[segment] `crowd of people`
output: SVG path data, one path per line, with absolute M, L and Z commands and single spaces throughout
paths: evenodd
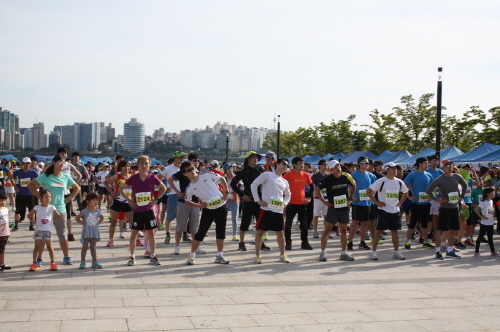
M 370 251 L 370 260 L 378 260 L 377 247 L 390 235 L 394 251 L 392 257 L 397 260 L 405 260 L 402 248 L 410 250 L 417 245 L 433 250 L 435 259 L 460 258 L 459 251 L 474 246 L 474 257 L 480 257 L 481 242 L 488 242 L 490 255 L 497 256 L 493 243 L 494 225 L 499 233 L 500 173 L 498 164 L 476 170 L 469 163 L 458 167 L 448 160 L 440 160 L 436 155 L 418 158 L 412 170 L 406 171 L 392 162 L 385 163 L 361 156 L 356 164 L 343 164 L 338 160 L 320 160 L 317 165 L 308 164 L 300 157 L 278 159 L 270 150 L 263 156 L 253 151 L 247 153 L 241 165 L 203 161 L 194 153 L 175 152 L 167 166 L 152 166 L 148 156 L 141 156 L 130 162 L 118 154 L 113 163 L 81 164 L 79 152 L 74 151 L 69 159 L 66 148 L 60 148 L 50 164 L 38 163 L 35 157 L 26 157 L 17 165 L 5 160 L 0 167 L 0 270 L 12 268 L 5 264 L 4 254 L 11 231 L 20 231 L 19 224 L 27 217 L 34 241 L 33 260 L 29 271 L 37 271 L 43 264 L 43 250 L 48 249 L 51 270 L 58 271 L 51 235 L 54 228 L 63 256 L 63 264 L 72 265 L 73 261 L 69 254 L 69 242 L 75 241 L 72 218 L 82 226 L 80 240 L 82 245 L 79 269 L 87 268 L 86 255 L 90 248 L 93 268 L 102 268 L 97 256 L 97 245 L 101 237 L 99 226 L 105 220 L 104 209 L 110 214 L 106 248 L 114 247 L 115 230 L 118 225 L 120 238 L 125 238 L 126 229 L 130 228 L 130 252 L 126 265 L 136 265 L 136 248 L 144 245 L 144 255 L 152 265 L 161 265 L 156 249 L 157 231 L 165 231 L 164 243 L 174 242 L 172 254 L 181 254 L 181 242 L 191 244 L 185 264 L 194 265 L 198 254 L 207 254 L 202 244 L 210 228 L 214 224 L 216 248 L 215 263 L 230 264 L 224 253 L 228 213 L 231 212 L 232 241 L 238 241 L 238 251 L 247 251 L 247 233 L 255 226 L 255 264 L 263 263 L 262 253 L 270 251 L 268 232 L 275 232 L 279 253 L 278 262 L 290 263 L 287 252 L 293 249 L 292 236 L 294 220 L 300 227 L 300 250 L 314 250 L 309 241 L 309 230 L 320 242 L 319 261 L 328 261 L 327 246 L 336 233 L 340 239 L 340 260 L 353 261 L 354 238 L 359 235 L 358 250 Z M 404 216 L 407 226 L 406 237 L 401 247 L 399 238 Z M 9 204 L 15 210 L 13 223 L 9 221 Z M 321 235 L 318 226 L 321 217 L 325 222 Z M 263 157 L 266 163 L 258 164 Z M 479 223 L 478 235 L 474 238 Z

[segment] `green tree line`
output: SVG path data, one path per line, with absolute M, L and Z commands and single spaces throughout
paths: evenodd
M 390 112 L 383 113 L 376 109 L 369 113 L 372 123 L 368 125 L 359 125 L 355 123 L 356 115 L 350 115 L 345 119 L 333 119 L 328 124 L 323 122 L 313 127 L 305 128 L 301 127 L 294 131 L 286 131 L 280 133 L 280 155 L 285 156 L 318 154 L 323 155 L 328 153 L 335 154 L 341 152 L 347 155 L 355 151 L 362 151 L 369 150 L 378 155 L 386 150 L 397 151 L 405 148 L 415 154 L 427 147 L 435 148 L 436 132 L 436 107 L 429 104 L 434 94 L 428 93 L 415 100 L 412 95 L 406 95 L 400 98 L 401 106 L 393 107 Z M 485 142 L 496 144 L 500 144 L 500 106 L 492 108 L 485 112 L 477 106 L 471 106 L 469 110 L 465 111 L 460 117 L 454 116 L 442 115 L 442 130 L 441 149 L 454 145 L 465 153 Z M 277 151 L 277 132 L 267 135 L 263 144 L 264 149 Z

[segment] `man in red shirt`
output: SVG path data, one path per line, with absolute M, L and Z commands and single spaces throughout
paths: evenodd
M 304 160 L 300 157 L 296 157 L 292 159 L 293 170 L 282 176 L 289 182 L 291 194 L 290 202 L 286 208 L 285 238 L 286 242 L 286 250 L 291 250 L 291 230 L 294 218 L 298 213 L 298 220 L 300 224 L 301 236 L 301 249 L 311 250 L 313 249 L 308 242 L 308 233 L 306 208 L 311 198 L 305 198 L 305 186 L 309 184 L 311 193 L 314 190 L 311 177 L 307 173 L 303 171 L 304 167 Z

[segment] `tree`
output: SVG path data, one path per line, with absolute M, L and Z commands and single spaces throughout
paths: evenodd
M 446 117 L 443 119 L 442 132 L 442 147 L 447 147 L 453 145 L 463 151 L 469 151 L 481 144 L 481 142 L 477 128 L 485 123 L 486 116 L 482 110 L 477 106 L 472 106 L 469 111 L 464 113 L 459 120 L 456 116 Z
M 478 134 L 478 139 L 482 142 L 486 142 L 494 144 L 500 144 L 500 106 L 492 108 L 488 111 L 490 115 L 490 117 L 484 120 L 484 128 L 483 132 Z
M 371 119 L 372 117 L 373 125 L 364 125 L 373 131 L 368 133 L 369 137 L 369 150 L 376 154 L 379 154 L 386 150 L 393 150 L 394 142 L 394 132 L 396 131 L 395 126 L 396 119 L 390 114 L 386 115 L 379 112 L 378 109 L 374 109 L 370 114 Z

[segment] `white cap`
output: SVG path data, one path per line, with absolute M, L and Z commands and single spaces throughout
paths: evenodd
M 31 163 L 31 159 L 29 157 L 25 157 L 22 159 L 22 163 Z
M 386 169 L 389 168 L 396 167 L 396 164 L 392 162 L 390 162 L 384 165 L 385 170 Z
M 45 163 L 43 162 L 39 162 L 38 164 L 39 166 L 44 167 L 45 165 Z
M 219 166 L 219 162 L 216 160 L 212 160 L 210 163 L 211 166 Z
M 332 160 L 328 162 L 328 168 L 333 168 L 337 166 L 335 165 L 337 165 L 340 163 L 336 160 Z

